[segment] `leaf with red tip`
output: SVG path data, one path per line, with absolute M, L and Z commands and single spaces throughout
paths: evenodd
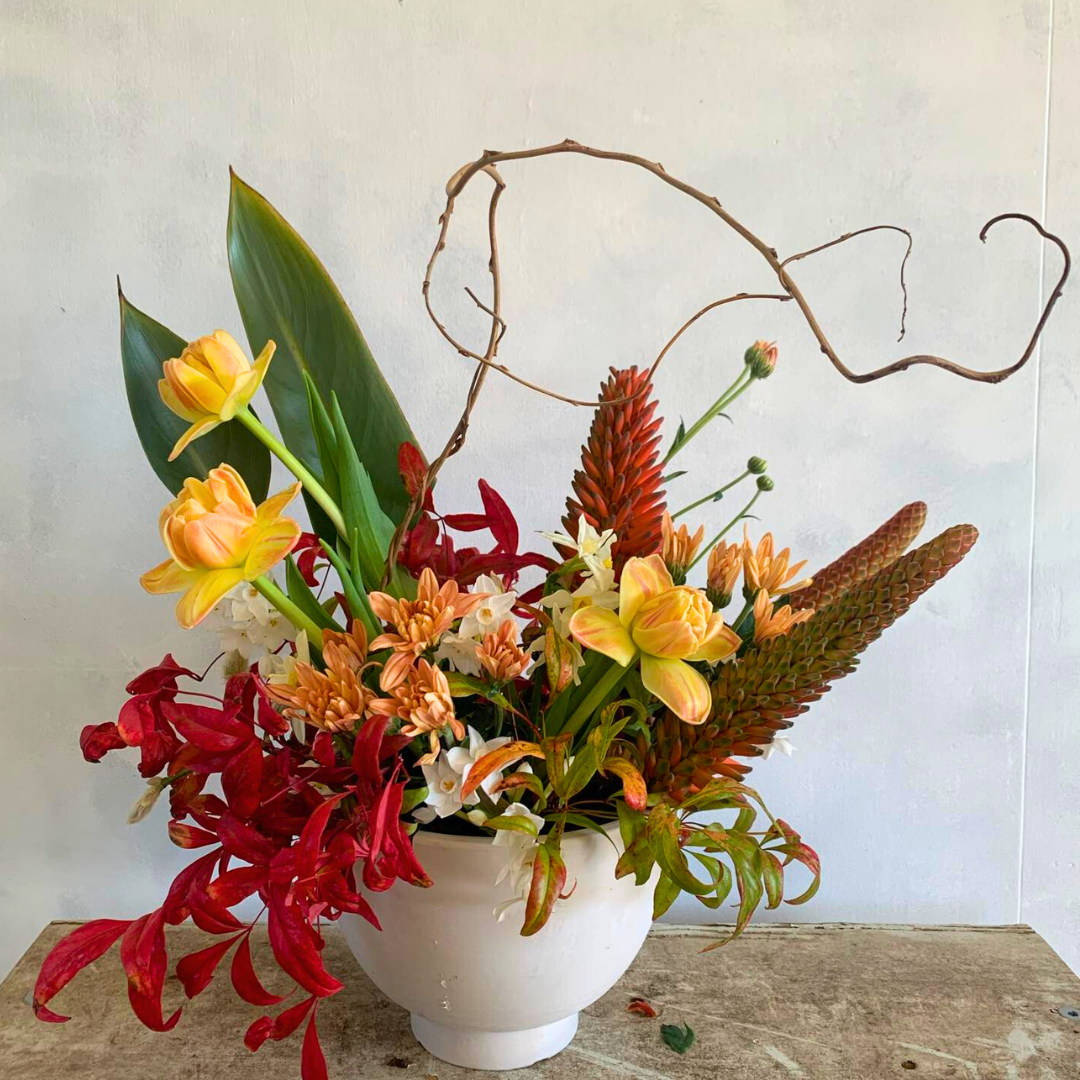
M 116 723 L 111 722 L 85 726 L 82 730 L 79 741 L 81 751 L 86 761 L 92 763 L 98 763 L 109 751 L 125 748 L 127 744 L 120 735 Z
M 229 808 L 233 814 L 240 818 L 250 817 L 258 807 L 260 802 L 263 765 L 263 754 L 261 745 L 257 741 L 253 741 L 232 757 L 222 774 L 222 786 Z
M 567 872 L 565 864 L 558 851 L 550 850 L 547 844 L 536 846 L 530 890 L 526 903 L 525 919 L 520 936 L 530 936 L 538 932 L 546 923 L 558 898 L 565 886 Z
M 517 522 L 505 501 L 485 480 L 479 479 L 478 485 L 489 523 L 490 530 L 497 543 L 498 547 L 503 553 L 512 555 L 517 553 L 519 534 Z
M 645 809 L 647 805 L 647 790 L 645 780 L 637 768 L 629 761 L 623 758 L 613 756 L 605 759 L 602 771 L 614 773 L 622 783 L 625 802 L 631 809 L 640 811 Z
M 275 958 L 284 971 L 302 987 L 317 996 L 322 997 L 337 993 L 344 985 L 327 972 L 318 953 L 321 940 L 314 930 L 305 922 L 296 905 L 286 903 L 286 887 L 273 886 L 267 891 L 268 905 L 268 935 Z
M 316 1024 L 316 1010 L 312 1012 L 303 1040 L 301 1060 L 301 1080 L 328 1080 L 328 1075 L 326 1063 L 319 1039 Z
M 252 826 L 240 821 L 231 812 L 222 815 L 218 825 L 219 838 L 226 851 L 246 862 L 258 865 L 269 865 L 279 849 L 275 843 Z
M 60 991 L 82 969 L 102 956 L 131 925 L 131 920 L 100 919 L 83 924 L 68 934 L 50 950 L 38 974 L 33 995 L 33 1008 L 38 1019 L 49 1022 L 64 1022 L 69 1019 L 45 1008 L 46 1003 Z
M 283 996 L 273 994 L 266 990 L 254 971 L 250 953 L 249 937 L 245 935 L 233 957 L 231 968 L 231 979 L 233 987 L 240 998 L 249 1004 L 260 1007 L 269 1007 L 277 1004 L 284 1000 Z M 258 1047 L 248 1047 L 254 1050 Z
M 168 832 L 170 840 L 179 847 L 186 849 L 193 849 L 218 843 L 218 837 L 207 831 L 191 825 L 173 820 L 168 824 Z
M 524 757 L 543 759 L 545 755 L 540 746 L 536 743 L 524 741 L 512 741 L 484 755 L 472 766 L 462 787 L 462 797 L 466 798 L 473 793 L 488 776 L 505 768 Z
M 183 1010 L 177 1009 L 167 1021 L 163 1019 L 161 997 L 167 965 L 163 926 L 163 908 L 135 920 L 127 929 L 121 941 L 120 958 L 128 979 L 128 995 L 132 1009 L 143 1024 L 154 1031 L 167 1031 L 175 1027 Z
M 268 875 L 266 868 L 262 866 L 240 866 L 225 872 L 209 884 L 206 891 L 210 899 L 227 908 L 232 907 L 261 888 L 267 883 Z
M 190 1000 L 203 991 L 211 981 L 217 966 L 238 938 L 234 937 L 217 943 L 197 952 L 186 955 L 177 963 L 176 974 L 184 989 L 186 995 Z

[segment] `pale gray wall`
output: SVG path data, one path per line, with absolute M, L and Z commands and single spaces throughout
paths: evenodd
M 1003 209 L 1039 214 L 1080 245 L 1077 0 L 874 3 L 435 2 L 6 2 L 0 9 L 0 341 L 0 541 L 3 547 L 0 743 L 0 965 L 2 973 L 49 918 L 138 914 L 153 907 L 185 856 L 166 842 L 163 813 L 136 830 L 122 823 L 141 782 L 120 755 L 90 768 L 76 748 L 81 725 L 115 717 L 126 679 L 171 649 L 190 663 L 213 654 L 207 636 L 176 630 L 168 603 L 140 592 L 135 576 L 161 558 L 154 522 L 164 493 L 140 455 L 119 376 L 114 276 L 119 271 L 131 300 L 185 335 L 241 326 L 232 301 L 223 242 L 229 163 L 279 205 L 328 263 L 429 450 L 443 438 L 457 412 L 467 370 L 423 316 L 419 287 L 448 175 L 482 150 L 574 139 L 648 155 L 707 190 L 784 253 L 876 221 L 907 223 L 916 233 L 906 351 L 938 351 L 979 367 L 998 367 L 1018 355 L 1058 261 L 1019 226 L 1002 226 L 983 248 L 975 237 L 984 220 Z M 1031 366 L 1002 387 L 974 386 L 925 368 L 867 387 L 850 386 L 830 370 L 794 310 L 747 306 L 718 315 L 689 334 L 658 377 L 666 415 L 691 417 L 731 374 L 743 347 L 758 336 L 780 339 L 781 369 L 723 426 L 685 451 L 698 479 L 671 496 L 685 502 L 754 453 L 768 457 L 778 488 L 761 509 L 778 538 L 818 566 L 914 497 L 931 503 L 928 531 L 971 520 L 983 538 L 966 563 L 869 652 L 858 676 L 843 683 L 791 732 L 799 753 L 757 767 L 752 781 L 823 855 L 826 879 L 814 904 L 776 917 L 901 922 L 1031 922 L 1080 969 L 1078 668 L 1075 342 L 1080 316 L 1069 292 Z M 504 167 L 505 361 L 564 390 L 588 397 L 608 364 L 646 363 L 684 316 L 721 294 L 771 287 L 767 270 L 701 209 L 626 168 L 567 159 Z M 493 378 L 477 410 L 470 443 L 440 482 L 444 505 L 471 502 L 479 474 L 505 492 L 528 530 L 554 524 L 589 416 Z M 851 365 L 860 370 L 896 356 L 898 239 L 881 234 L 798 265 L 797 277 Z M 481 183 L 463 206 L 437 299 L 454 327 L 480 341 L 484 329 L 461 286 L 484 287 Z M 689 899 L 675 917 L 709 917 Z

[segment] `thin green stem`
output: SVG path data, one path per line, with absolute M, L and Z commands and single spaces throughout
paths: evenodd
M 729 405 L 755 380 L 747 364 L 731 385 L 702 415 L 683 435 L 679 441 L 673 444 L 662 461 L 662 465 L 666 465 L 678 451 L 682 449 L 691 439 Z
M 752 474 L 749 469 L 727 484 L 688 505 L 671 516 L 673 521 L 701 505 L 709 501 L 715 501 L 725 492 Z
M 697 556 L 687 568 L 687 573 L 726 535 L 742 518 L 746 516 L 762 493 L 762 489 L 758 488 L 753 496 L 742 510 L 702 548 Z
M 630 673 L 631 666 L 624 667 L 613 662 L 611 666 L 597 682 L 560 730 L 560 734 L 570 733 L 575 736 L 588 719 L 605 703 L 609 696 L 616 692 Z
M 736 633 L 740 633 L 744 623 L 753 607 L 754 601 L 754 594 L 745 601 L 744 605 L 739 614 L 733 622 L 729 624 Z
M 294 475 L 317 503 L 324 510 L 339 533 L 348 540 L 344 519 L 341 510 L 319 482 L 303 463 L 260 422 L 249 409 L 245 408 L 237 413 L 235 418 L 257 437 Z
M 311 644 L 321 650 L 322 646 L 322 631 L 307 615 L 303 613 L 273 581 L 265 575 L 261 575 L 251 582 L 262 595 L 298 629 L 306 631 Z

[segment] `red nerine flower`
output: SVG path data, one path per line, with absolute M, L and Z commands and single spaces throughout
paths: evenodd
M 660 549 L 662 520 L 665 507 L 664 493 L 660 488 L 662 469 L 659 456 L 661 418 L 654 418 L 657 402 L 653 399 L 649 372 L 632 367 L 621 370 L 611 368 L 611 377 L 602 385 L 588 440 L 582 448 L 582 468 L 574 473 L 573 496 L 567 499 L 563 527 L 569 536 L 576 536 L 581 515 L 598 531 L 613 529 L 617 537 L 612 559 L 617 576 L 627 558 L 652 554 Z M 604 404 L 624 398 L 630 399 L 618 404 Z

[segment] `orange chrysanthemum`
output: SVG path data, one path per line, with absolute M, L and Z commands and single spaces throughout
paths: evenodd
M 690 533 L 686 525 L 680 525 L 677 529 L 669 512 L 664 510 L 661 523 L 662 537 L 662 557 L 670 572 L 676 585 L 684 583 L 687 571 L 695 557 L 704 537 L 704 526 L 700 526 L 694 534 Z
M 418 759 L 418 764 L 431 764 L 439 755 L 438 732 L 449 725 L 457 740 L 465 739 L 466 730 L 455 714 L 453 701 L 445 674 L 438 667 L 421 658 L 415 666 L 408 669 L 403 680 L 394 687 L 389 698 L 378 698 L 371 702 L 371 710 L 376 713 L 396 717 L 404 721 L 401 732 L 407 736 L 430 735 L 430 752 Z
M 508 619 L 503 622 L 498 631 L 486 635 L 478 649 L 477 658 L 480 664 L 495 682 L 505 682 L 518 677 L 529 663 L 529 657 L 517 643 L 517 624 Z
M 795 582 L 799 572 L 806 564 L 806 559 L 790 567 L 790 549 L 786 548 L 775 554 L 772 533 L 765 533 L 755 549 L 751 545 L 747 528 L 744 524 L 744 538 L 742 550 L 742 558 L 745 571 L 745 587 L 752 592 L 764 590 L 771 596 L 794 592 L 810 585 L 813 579 L 809 577 Z
M 568 536 L 578 535 L 578 521 L 582 515 L 598 532 L 613 529 L 618 538 L 613 551 L 613 566 L 617 576 L 627 558 L 657 553 L 661 544 L 661 521 L 665 508 L 664 493 L 660 488 L 662 469 L 659 456 L 661 418 L 654 418 L 656 407 L 648 372 L 632 367 L 623 370 L 611 369 L 611 377 L 603 383 L 587 443 L 582 448 L 582 468 L 575 473 L 573 484 L 574 495 L 567 500 L 563 525 Z M 623 397 L 632 399 L 616 405 L 604 404 Z
M 760 643 L 769 639 L 786 635 L 793 627 L 812 618 L 814 614 L 813 609 L 793 610 L 788 603 L 775 609 L 766 589 L 762 588 L 758 592 L 753 605 L 755 642 Z
M 429 567 L 421 571 L 416 600 L 397 599 L 383 592 L 370 592 L 369 600 L 374 613 L 394 630 L 378 636 L 371 644 L 372 651 L 389 648 L 394 651 L 384 666 L 379 686 L 386 692 L 401 683 L 415 658 L 438 643 L 443 634 L 448 631 L 456 620 L 472 612 L 488 597 L 487 593 L 462 593 L 454 580 L 448 580 L 440 587 L 437 577 Z
M 743 564 L 742 550 L 739 544 L 720 541 L 711 551 L 708 558 L 706 595 L 715 608 L 724 608 L 730 603 L 736 582 L 742 570 Z
M 308 663 L 298 662 L 295 668 L 296 685 L 267 682 L 267 691 L 273 698 L 286 706 L 284 713 L 289 719 L 307 722 L 321 729 L 333 732 L 352 730 L 368 710 L 376 694 L 362 684 L 361 678 L 367 663 L 368 646 L 364 626 L 354 619 L 350 633 L 326 631 L 323 637 L 323 655 L 326 671 L 320 672 Z

